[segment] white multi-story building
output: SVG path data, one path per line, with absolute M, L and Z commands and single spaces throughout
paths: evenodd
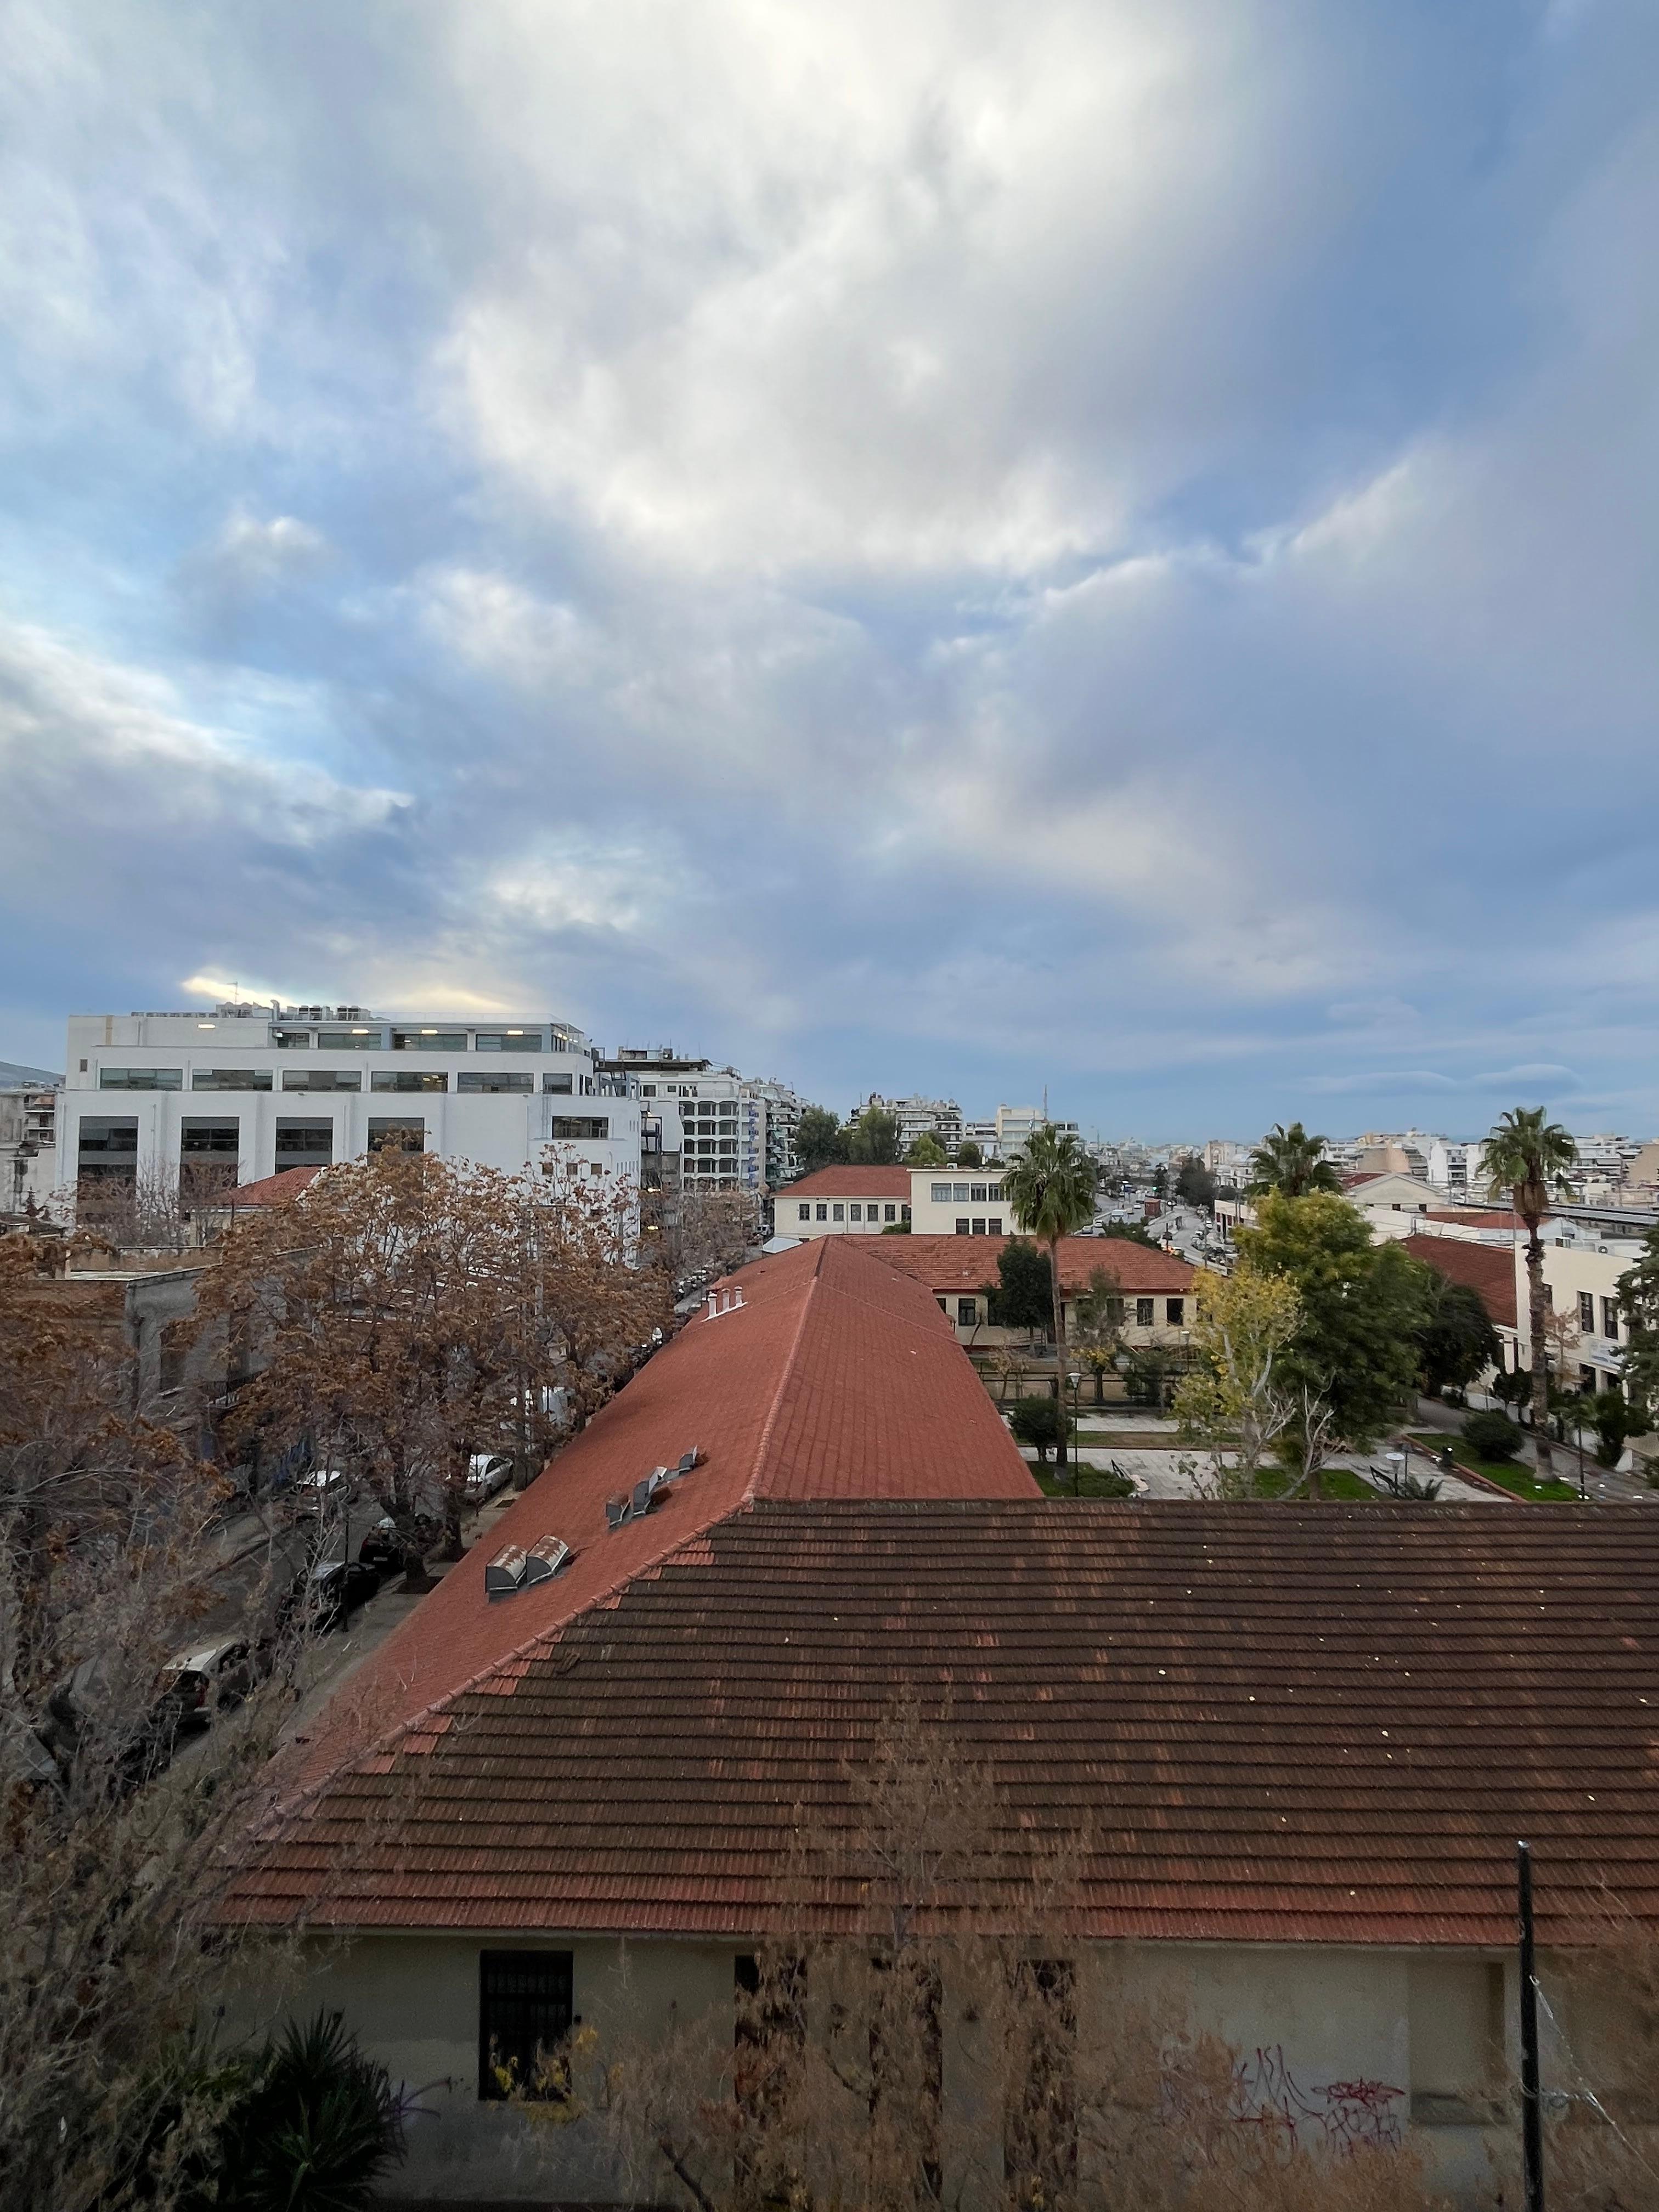
M 30 1083 L 9 1081 L 7 1066 L 0 1066 L 0 1214 L 25 1215 L 31 1207 L 45 1209 L 58 1188 L 57 1137 L 58 1079 L 38 1070 L 16 1070 L 20 1076 L 39 1079 Z
M 716 1068 L 709 1060 L 678 1054 L 671 1046 L 647 1048 L 624 1046 L 599 1065 L 602 1074 L 638 1103 L 652 1127 L 665 1163 L 676 1159 L 682 1187 L 737 1188 L 759 1195 L 788 1180 L 796 1171 L 795 1137 L 802 1109 L 799 1097 L 777 1080 L 746 1079 L 732 1067 Z
M 220 1170 L 225 1182 L 250 1183 L 290 1167 L 329 1165 L 396 1144 L 514 1172 L 540 1161 L 550 1144 L 590 1171 L 638 1180 L 641 1158 L 640 1104 L 599 1073 L 592 1048 L 580 1030 L 546 1018 L 380 1017 L 356 1006 L 293 1008 L 225 1004 L 210 1012 L 71 1017 L 58 1133 L 59 1180 L 70 1189 L 112 1176 L 173 1182 L 185 1165 Z
M 962 1110 L 954 1100 L 926 1098 L 917 1096 L 890 1098 L 872 1093 L 866 1101 L 854 1109 L 850 1120 L 872 1109 L 882 1110 L 892 1116 L 897 1127 L 899 1150 L 902 1155 L 923 1134 L 933 1136 L 952 1159 L 965 1135 Z
M 999 1104 L 993 1120 L 963 1124 L 962 1135 L 978 1143 L 986 1158 L 1008 1159 L 1039 1127 L 1050 1127 L 1059 1132 L 1080 1135 L 1079 1126 L 1075 1121 L 1055 1121 L 1041 1108 Z
M 1437 1136 L 1427 1139 L 1426 1156 L 1427 1179 L 1456 1202 L 1487 1203 L 1488 1193 L 1483 1166 L 1485 1146 L 1482 1141 L 1457 1141 Z

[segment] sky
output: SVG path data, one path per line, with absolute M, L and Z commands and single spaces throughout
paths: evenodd
M 206 1005 L 219 993 L 423 1011 L 547 1012 L 612 1045 L 673 1042 L 845 1109 L 870 1090 L 956 1096 L 970 1115 L 1040 1097 L 1102 1135 L 1254 1136 L 1272 1121 L 1479 1133 L 1504 1107 L 1545 1103 L 1575 1130 L 1659 1127 L 1659 13 L 1645 0 L 696 0 L 0 1 L 0 1058 L 61 1066 L 66 1013 Z

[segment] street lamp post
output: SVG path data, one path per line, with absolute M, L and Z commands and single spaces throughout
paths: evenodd
M 1072 1394 L 1071 1436 L 1072 1467 L 1074 1492 L 1080 1494 L 1080 1472 L 1078 1456 L 1078 1394 L 1082 1378 L 1081 1370 L 1073 1368 L 1067 1370 L 1067 1380 Z

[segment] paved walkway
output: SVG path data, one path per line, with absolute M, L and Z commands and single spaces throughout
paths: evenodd
M 1116 1465 L 1136 1483 L 1138 1495 L 1160 1499 L 1192 1499 L 1200 1494 L 1194 1481 L 1194 1462 L 1202 1465 L 1202 1454 L 1191 1450 L 1098 1447 L 1085 1443 L 1076 1455 L 1085 1464 L 1103 1468 Z M 1502 1504 L 1511 1501 L 1434 1469 L 1435 1477 L 1442 1485 L 1437 1503 Z M 1384 1465 L 1381 1453 L 1373 1456 L 1340 1455 L 1328 1462 L 1331 1467 L 1350 1468 L 1364 1477 L 1370 1464 Z M 1431 1472 L 1426 1461 L 1419 1456 L 1413 1471 L 1425 1476 Z M 1030 1465 L 1036 1465 L 1036 1453 L 1023 1448 L 1022 1455 Z

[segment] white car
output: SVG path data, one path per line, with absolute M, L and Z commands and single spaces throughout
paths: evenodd
M 503 1488 L 512 1478 L 514 1463 L 511 1454 L 499 1453 L 476 1453 L 470 1458 L 468 1473 L 465 1484 L 465 1494 L 468 1503 L 474 1506 L 481 1505 Z
M 295 1479 L 294 1493 L 296 1512 L 304 1515 L 319 1515 L 344 1507 L 354 1502 L 357 1492 L 349 1476 L 342 1470 L 325 1467 L 309 1469 Z

